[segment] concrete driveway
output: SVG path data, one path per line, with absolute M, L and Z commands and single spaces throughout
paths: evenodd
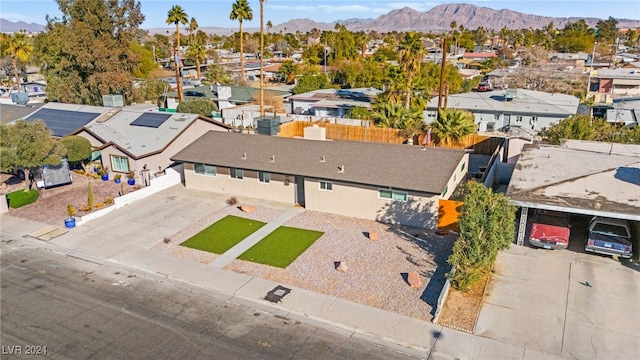
M 622 263 L 612 258 L 570 251 L 550 251 L 525 247 L 513 247 L 499 256 L 495 273 L 488 285 L 474 334 L 572 359 L 635 359 L 640 353 L 640 266 L 636 263 Z

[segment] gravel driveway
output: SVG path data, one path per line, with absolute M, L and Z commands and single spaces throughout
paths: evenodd
M 429 230 L 404 227 L 392 227 L 372 221 L 311 211 L 304 211 L 283 225 L 321 231 L 325 234 L 320 238 L 288 267 L 283 269 L 236 259 L 224 269 L 263 278 L 284 284 L 346 299 L 351 301 L 427 321 L 431 320 L 436 302 L 445 280 L 444 275 L 449 268 L 446 263 L 456 235 L 440 236 Z M 153 250 L 174 256 L 204 263 L 209 263 L 216 259 L 217 255 L 178 246 L 181 242 L 223 217 L 230 214 L 267 222 L 276 218 L 283 210 L 260 207 L 253 213 L 243 213 L 234 207 L 226 207 L 204 217 L 188 228 L 173 235 L 169 244 L 159 243 Z M 416 271 L 421 275 L 422 286 L 417 289 L 411 288 L 405 281 L 408 271 Z M 348 272 L 340 272 L 335 269 L 335 262 L 344 261 L 348 267 Z M 381 235 L 379 240 L 370 240 L 364 233 L 376 230 Z

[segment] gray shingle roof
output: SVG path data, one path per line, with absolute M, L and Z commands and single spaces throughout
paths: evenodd
M 285 138 L 269 136 L 214 132 L 210 131 L 170 158 L 175 161 L 210 164 L 216 166 L 237 168 L 331 180 L 431 193 L 441 193 L 460 161 L 465 155 L 465 150 L 430 148 L 423 150 L 418 146 L 377 143 L 344 141 L 323 141 Z M 344 164 L 345 172 L 340 174 L 339 168 Z M 244 152 L 247 159 L 242 159 Z M 275 161 L 270 161 L 273 154 Z M 324 155 L 325 162 L 320 161 Z

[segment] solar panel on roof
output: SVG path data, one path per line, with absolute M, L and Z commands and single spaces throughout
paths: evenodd
M 100 113 L 94 113 L 75 111 L 43 108 L 24 119 L 30 121 L 39 119 L 44 121 L 47 126 L 53 133 L 53 137 L 63 137 L 84 126 L 100 115 Z
M 130 123 L 130 125 L 157 128 L 160 126 L 168 119 L 172 116 L 171 114 L 155 113 L 144 113 Z

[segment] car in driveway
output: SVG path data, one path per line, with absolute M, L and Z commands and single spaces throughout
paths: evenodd
M 529 239 L 529 243 L 534 246 L 546 249 L 566 249 L 569 243 L 570 235 L 569 214 L 561 212 L 541 209 L 536 209 L 533 219 L 531 233 Z
M 632 246 L 630 228 L 629 223 L 625 220 L 600 217 L 594 217 L 590 222 L 587 244 L 585 250 L 589 252 L 611 255 L 616 255 L 625 258 L 631 258 L 632 254 Z
M 490 91 L 492 90 L 492 86 L 491 83 L 482 81 L 477 87 L 476 90 L 478 92 L 485 92 Z

